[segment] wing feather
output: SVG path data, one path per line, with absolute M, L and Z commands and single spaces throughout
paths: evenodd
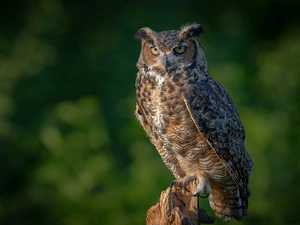
M 253 163 L 244 145 L 245 136 L 245 132 L 236 109 L 232 100 L 224 87 L 208 75 L 207 74 L 206 79 L 191 83 L 189 83 L 188 91 L 183 93 L 183 99 L 192 118 L 199 131 L 211 146 L 222 162 L 224 166 L 244 196 L 249 196 L 249 192 L 247 187 L 249 178 L 253 167 Z

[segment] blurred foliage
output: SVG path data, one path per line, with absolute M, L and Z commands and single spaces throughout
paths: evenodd
M 250 183 L 252 194 L 249 205 L 249 217 L 241 224 L 299 224 L 298 219 L 300 180 L 299 148 L 300 144 L 299 90 L 300 84 L 300 31 L 299 2 L 290 0 L 282 1 L 212 1 L 155 1 L 147 2 L 38 0 L 24 1 L 19 0 L 2 3 L 0 10 L 0 210 L 0 224 L 70 224 L 74 225 L 97 224 L 145 224 L 146 210 L 157 202 L 162 190 L 166 189 L 174 178 L 164 165 L 159 156 L 134 117 L 136 64 L 141 44 L 132 37 L 137 29 L 148 26 L 155 30 L 176 29 L 189 21 L 204 24 L 207 34 L 199 38 L 205 49 L 211 75 L 225 86 L 234 99 L 247 133 L 246 145 L 255 163 L 255 167 Z M 206 200 L 201 200 L 200 204 L 213 214 Z M 218 219 L 215 224 L 223 224 Z M 231 224 L 240 224 L 234 220 Z

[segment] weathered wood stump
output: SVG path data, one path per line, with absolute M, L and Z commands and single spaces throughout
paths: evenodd
M 161 193 L 160 199 L 157 204 L 153 206 L 149 209 L 147 213 L 146 224 L 149 225 L 198 225 L 201 223 L 214 223 L 214 218 L 207 215 L 205 210 L 199 208 L 198 196 L 192 196 L 190 192 L 186 191 L 184 188 L 174 186 L 171 191 L 169 188 Z M 191 182 L 187 188 L 192 191 L 195 183 Z

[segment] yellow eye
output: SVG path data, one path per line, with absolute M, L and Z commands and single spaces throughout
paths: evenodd
M 151 47 L 150 50 L 153 55 L 158 55 L 159 54 L 159 50 L 155 47 Z
M 175 47 L 174 50 L 176 53 L 181 54 L 185 52 L 186 50 L 186 46 L 177 46 L 179 47 Z

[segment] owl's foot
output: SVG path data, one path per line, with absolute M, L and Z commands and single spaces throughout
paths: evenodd
M 183 188 L 188 192 L 192 192 L 192 190 L 188 189 L 188 186 L 193 187 L 193 186 L 189 185 L 192 183 L 190 182 L 195 182 L 196 187 L 192 194 L 190 195 L 195 196 L 199 195 L 200 198 L 207 198 L 210 194 L 211 192 L 209 186 L 207 189 L 206 186 L 207 186 L 205 180 L 206 182 L 206 179 L 202 177 L 199 176 L 199 178 L 195 175 L 192 176 L 187 176 L 185 177 L 181 180 L 175 180 L 171 182 L 170 187 L 170 193 L 172 190 L 172 188 Z M 201 193 L 204 189 L 204 196 L 202 196 L 198 193 Z M 201 181 L 203 182 L 198 182 Z
M 174 186 L 174 188 L 178 188 L 176 187 L 181 188 L 182 188 L 183 184 L 183 182 L 179 180 L 175 180 L 171 182 L 170 187 L 170 192 Z
M 210 194 L 211 193 L 210 188 L 205 188 L 209 186 L 207 184 L 207 180 L 206 178 L 202 176 L 192 175 L 193 176 L 188 176 L 184 177 L 183 182 L 183 187 L 186 191 L 191 192 L 192 192 L 192 196 L 197 196 L 198 194 L 200 198 L 207 198 Z M 187 186 L 194 187 L 196 184 L 195 190 L 192 190 L 194 191 L 188 189 Z M 205 196 L 202 196 L 198 193 L 202 193 L 200 192 L 204 191 Z M 191 182 L 194 182 L 194 185 L 190 185 Z

